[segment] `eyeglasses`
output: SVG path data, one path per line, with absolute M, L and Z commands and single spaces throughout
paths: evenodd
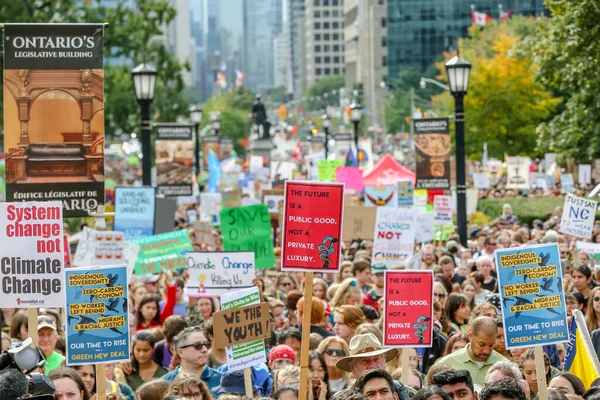
M 439 298 L 445 298 L 446 296 L 446 294 L 442 293 L 434 293 L 434 297 Z
M 197 392 L 193 393 L 180 393 L 179 396 L 186 399 L 197 400 L 202 400 L 202 393 L 200 392 Z
M 600 297 L 594 297 L 593 300 L 596 301 L 600 301 Z
M 346 354 L 344 350 L 336 349 L 329 349 L 329 348 L 324 350 L 325 354 L 329 355 L 330 356 L 336 355 L 337 356 L 342 357 L 346 356 Z
M 195 350 L 201 350 L 203 346 L 204 347 L 208 350 L 211 346 L 211 342 L 209 341 L 205 342 L 201 342 L 193 343 L 178 347 L 181 349 L 189 347 L 194 347 Z
M 496 243 L 489 243 L 490 246 L 495 246 L 498 244 Z

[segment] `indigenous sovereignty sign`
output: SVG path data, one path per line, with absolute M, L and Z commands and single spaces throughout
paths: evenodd
M 449 131 L 449 118 L 430 118 L 426 119 L 413 119 L 415 147 L 417 158 L 417 178 L 416 189 L 446 189 L 450 188 L 450 151 L 451 147 Z
M 270 215 L 267 206 L 263 204 L 250 206 L 222 209 L 220 216 L 224 250 L 229 251 L 253 251 L 255 255 L 256 268 L 273 268 L 275 264 L 274 246 L 272 236 Z
M 415 236 L 416 232 L 415 219 L 415 214 L 412 208 L 407 209 L 397 208 L 377 208 L 377 218 L 376 222 L 372 253 L 372 269 L 380 271 L 400 265 L 404 265 L 414 253 Z
M 103 24 L 4 24 L 4 35 L 4 150 L 6 161 L 6 198 L 7 202 L 22 201 L 62 201 L 64 217 L 83 217 L 96 212 L 99 206 L 104 204 L 104 159 Z
M 502 301 L 502 313 L 504 320 L 504 328 L 506 345 L 507 349 L 521 348 L 546 345 L 568 341 L 568 330 L 558 244 L 548 244 L 496 250 L 495 255 L 498 272 L 499 291 Z
M 385 347 L 432 347 L 433 319 L 433 271 L 423 271 L 407 270 L 403 271 L 393 270 L 387 270 L 385 274 L 384 293 L 385 291 L 383 334 L 383 343 Z
M 97 268 L 73 268 L 66 270 L 66 305 L 67 321 L 66 344 L 67 353 L 66 360 L 67 365 L 81 365 L 118 362 L 130 359 L 130 341 L 128 315 L 128 297 L 127 266 L 113 266 Z
M 163 123 L 154 125 L 156 129 L 155 146 L 156 155 L 155 159 L 157 179 L 157 188 L 158 194 L 162 194 L 166 196 L 192 196 L 193 175 L 192 166 L 194 162 L 194 151 L 192 138 L 193 133 L 193 129 L 192 125 L 179 124 L 168 124 Z
M 158 273 L 164 270 L 174 270 L 186 268 L 186 253 L 193 250 L 192 244 L 186 229 L 170 232 L 132 240 L 131 242 L 140 246 L 140 249 L 135 266 L 135 274 L 140 275 L 152 273 Z
M 115 187 L 115 205 L 114 230 L 124 232 L 126 240 L 134 239 L 147 236 L 151 236 L 154 232 L 156 200 L 155 188 L 151 187 Z
M 197 295 L 205 297 L 216 297 L 234 290 L 253 287 L 253 281 L 255 277 L 255 271 L 254 252 L 241 252 L 189 252 L 187 255 L 187 267 L 189 272 L 189 276 L 186 286 L 188 295 L 192 296 Z
M 596 212 L 598 203 L 595 201 L 584 198 L 577 197 L 571 194 L 566 194 L 561 221 L 559 229 L 561 233 L 583 238 L 591 239 L 594 226 Z
M 64 256 L 63 225 L 62 212 L 63 208 L 60 202 L 0 203 L 0 270 L 1 274 L 0 307 L 17 308 L 64 307 L 64 272 L 63 268 Z
M 214 327 L 214 335 L 216 348 L 221 349 L 238 344 L 246 343 L 264 339 L 271 338 L 270 315 L 269 303 L 264 302 L 257 304 L 251 305 L 239 308 L 233 308 L 217 312 L 212 315 Z
M 344 193 L 344 185 L 339 183 L 324 183 L 293 181 L 286 181 L 283 224 L 281 270 L 317 271 L 338 271 L 340 262 L 340 243 L 342 231 L 342 224 Z
M 253 341 L 253 342 L 235 345 L 226 348 L 228 371 L 232 371 L 241 370 L 248 367 L 262 363 L 266 363 L 266 354 L 264 340 Z M 233 308 L 239 308 L 247 306 L 260 304 L 260 295 L 257 287 L 250 288 L 224 294 L 220 298 L 222 310 L 229 310 Z

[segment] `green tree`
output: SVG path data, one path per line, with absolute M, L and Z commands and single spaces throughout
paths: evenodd
M 474 159 L 481 157 L 484 143 L 488 143 L 488 150 L 491 157 L 502 158 L 504 154 L 536 156 L 537 126 L 551 116 L 560 100 L 556 98 L 540 83 L 534 79 L 538 67 L 528 52 L 523 51 L 516 45 L 526 37 L 535 36 L 537 25 L 545 22 L 518 16 L 500 24 L 493 21 L 483 29 L 473 25 L 469 30 L 470 37 L 459 41 L 461 56 L 472 63 L 468 93 L 465 99 L 466 135 L 465 139 L 467 156 Z M 444 114 L 450 114 L 453 110 L 454 104 L 449 92 L 434 97 L 434 103 L 439 111 Z M 439 73 L 438 78 L 446 80 L 445 64 L 441 61 L 438 65 Z M 452 56 L 447 53 L 446 60 Z
M 600 87 L 600 47 L 597 42 L 600 35 L 600 7 L 597 0 L 570 1 L 566 0 L 546 0 L 545 3 L 553 15 L 550 22 L 542 26 L 536 40 L 531 40 L 526 43 L 531 51 L 535 62 L 539 64 L 537 79 L 563 97 L 564 101 L 560 106 L 559 111 L 549 122 L 540 124 L 538 144 L 540 150 L 557 152 L 561 158 L 572 157 L 583 162 L 600 156 L 600 103 L 597 98 Z
M 287 90 L 284 86 L 280 86 L 273 89 L 270 94 L 269 97 L 270 102 L 276 106 L 286 103 L 288 95 L 287 94 Z
M 303 109 L 311 111 L 319 111 L 323 110 L 328 106 L 339 106 L 339 89 L 344 87 L 345 83 L 344 75 L 329 75 L 320 79 L 314 83 L 305 91 L 304 96 Z

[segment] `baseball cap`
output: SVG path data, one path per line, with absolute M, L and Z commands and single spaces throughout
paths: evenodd
M 288 359 L 295 363 L 295 355 L 294 351 L 292 347 L 287 345 L 277 345 L 269 352 L 268 357 L 268 361 L 271 362 L 278 359 Z
M 39 315 L 37 320 L 38 326 L 38 331 L 44 328 L 49 328 L 55 331 L 57 330 L 56 324 L 53 318 L 50 317 L 45 315 L 41 315 L 40 317 Z

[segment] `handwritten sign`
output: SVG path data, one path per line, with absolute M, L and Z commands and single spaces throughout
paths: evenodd
M 392 208 L 378 208 L 371 262 L 373 270 L 383 270 L 405 264 L 414 253 L 415 235 L 416 228 L 414 211 L 412 209 Z
M 153 235 L 154 231 L 155 211 L 156 202 L 155 195 L 155 188 L 149 187 L 115 187 L 115 206 L 114 231 L 124 232 L 126 241 L 127 240 Z
M 271 268 L 275 267 L 274 245 L 272 235 L 269 209 L 263 204 L 250 206 L 224 209 L 221 212 L 221 229 L 223 237 L 223 242 L 224 250 L 229 251 L 253 251 L 255 255 L 256 268 Z
M 441 225 L 452 225 L 452 215 L 453 211 L 452 204 L 452 196 L 439 195 L 434 197 L 434 224 Z
M 187 265 L 189 276 L 186 286 L 189 296 L 195 295 L 213 297 L 217 297 L 232 290 L 247 288 L 254 286 L 253 281 L 255 274 L 254 252 L 191 252 L 187 254 Z
M 557 243 L 543 245 L 525 246 L 496 250 L 495 256 L 498 273 L 498 282 L 504 322 L 505 341 L 507 349 L 522 348 L 560 343 L 568 341 L 568 328 L 563 287 L 562 282 L 561 263 Z
M 73 268 L 66 270 L 66 312 L 67 316 L 66 343 L 66 365 L 82 365 L 111 363 L 130 360 L 130 341 L 129 328 L 127 266 L 113 266 L 98 268 Z
M 576 246 L 577 252 L 582 253 L 587 253 L 592 263 L 596 265 L 600 265 L 600 243 L 595 243 L 579 241 L 576 241 Z
M 153 273 L 158 273 L 164 270 L 174 270 L 186 268 L 186 253 L 193 250 L 192 243 L 186 230 L 175 231 L 132 240 L 131 242 L 140 246 L 140 251 L 135 266 L 135 273 L 138 275 Z
M 419 212 L 416 217 L 416 231 L 415 238 L 416 242 L 425 243 L 434 240 L 434 217 L 433 213 L 429 212 Z
M 341 253 L 340 246 L 341 237 L 344 194 L 344 185 L 339 183 L 323 183 L 300 181 L 294 182 L 286 181 L 285 188 L 284 219 L 282 240 L 282 270 L 323 271 L 338 271 Z
M 334 160 L 327 160 L 323 159 L 318 161 L 317 165 L 318 169 L 318 181 L 336 181 L 336 168 L 343 167 L 344 163 L 343 161 L 338 159 Z
M 577 197 L 569 193 L 566 195 L 559 231 L 562 233 L 588 239 L 591 239 L 594 226 L 596 212 L 598 204 L 596 201 L 583 198 Z
M 474 172 L 472 176 L 473 176 L 473 186 L 478 189 L 488 189 L 490 185 L 490 180 L 489 175 L 485 172 Z
M 345 184 L 345 191 L 351 191 L 362 192 L 364 187 L 363 180 L 363 172 L 361 169 L 353 167 L 338 167 L 336 171 L 335 181 Z
M 64 275 L 63 217 L 63 204 L 59 202 L 28 202 L 26 203 L 0 203 L 0 241 L 2 273 L 2 285 L 0 285 L 0 307 L 17 308 L 64 307 Z
M 385 300 L 384 304 L 383 343 L 385 347 L 431 347 L 433 334 L 433 271 L 421 271 L 409 270 L 403 271 L 387 270 L 384 276 L 384 284 Z
M 217 312 L 212 315 L 215 342 L 216 348 L 220 349 L 238 344 L 257 341 L 263 339 L 271 338 L 270 313 L 269 303 L 264 302 L 239 308 L 233 308 Z

